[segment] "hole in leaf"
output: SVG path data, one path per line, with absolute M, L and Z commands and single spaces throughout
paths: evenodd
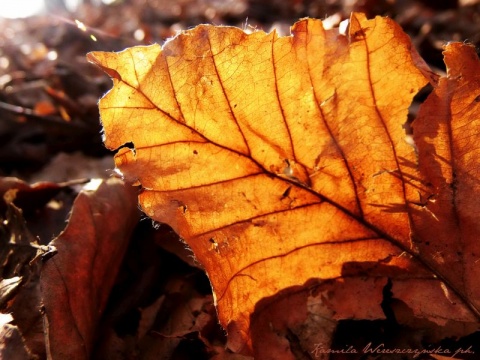
M 133 142 L 128 142 L 124 144 L 125 145 L 120 146 L 118 150 L 123 149 L 121 148 L 126 148 L 130 149 L 133 153 L 135 156 L 136 154 L 136 150 L 134 145 Z

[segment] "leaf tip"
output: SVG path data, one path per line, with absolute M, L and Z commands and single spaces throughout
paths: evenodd
M 448 77 L 458 77 L 462 75 L 462 72 L 469 71 L 466 69 L 473 69 L 478 68 L 479 60 L 476 50 L 474 45 L 468 43 L 462 42 L 448 42 L 444 47 L 443 54 L 445 63 L 447 67 L 447 71 Z
M 91 52 L 87 53 L 86 57 L 88 61 L 89 62 L 97 66 L 103 70 L 107 75 L 114 79 L 121 79 L 121 77 L 119 73 L 114 69 L 113 70 L 110 66 L 112 65 L 107 65 L 108 61 L 107 61 L 109 56 L 110 56 L 115 53 L 110 53 L 98 51 L 94 52 Z

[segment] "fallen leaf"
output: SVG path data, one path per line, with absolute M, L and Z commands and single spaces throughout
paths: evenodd
M 132 232 L 138 220 L 138 215 L 134 191 L 125 187 L 120 180 L 112 178 L 101 184 L 97 191 L 81 192 L 75 200 L 67 227 L 50 245 L 56 247 L 58 254 L 47 261 L 42 269 L 40 280 L 41 291 L 44 307 L 44 324 L 47 342 L 47 354 L 52 358 L 84 359 L 90 356 L 93 345 L 95 330 L 107 300 Z
M 113 78 L 114 87 L 99 103 L 107 148 L 119 150 L 115 158 L 116 165 L 128 180 L 142 184 L 140 202 L 146 214 L 156 220 L 170 225 L 189 245 L 209 276 L 214 292 L 220 322 L 228 333 L 230 349 L 247 354 L 262 344 L 267 335 L 252 336 L 251 319 L 257 306 L 268 298 L 278 301 L 278 294 L 300 286 L 305 304 L 312 282 L 320 286 L 326 280 L 337 281 L 333 291 L 351 294 L 342 304 L 330 302 L 336 319 L 381 317 L 382 283 L 392 280 L 394 297 L 434 326 L 476 324 L 480 316 L 473 262 L 457 272 L 449 270 L 463 260 L 463 237 L 453 236 L 455 219 L 431 204 L 434 196 L 429 171 L 418 169 L 415 149 L 407 142 L 403 126 L 413 96 L 430 80 L 435 86 L 436 78 L 429 74 L 407 36 L 391 19 L 378 17 L 370 21 L 358 13 L 352 14 L 347 35 L 339 34 L 338 29 L 324 30 L 321 21 L 310 19 L 298 21 L 292 28 L 292 36 L 283 37 L 258 31 L 248 35 L 239 29 L 201 25 L 170 40 L 164 46 L 134 47 L 119 53 L 90 53 L 88 58 Z M 281 317 L 288 311 L 299 311 L 290 318 L 306 319 L 308 308 L 290 309 L 285 306 L 276 307 L 275 314 Z M 373 296 L 355 297 L 365 276 L 377 281 L 369 284 Z M 286 359 L 293 356 L 292 342 L 285 333 L 283 352 L 276 354 Z M 440 147 L 449 150 L 432 138 L 431 155 Z M 437 234 L 435 224 L 444 223 L 445 233 Z M 475 217 L 475 206 L 465 208 L 471 219 Z M 432 249 L 445 252 L 438 258 Z M 347 278 L 352 287 L 342 287 Z M 465 231 L 478 234 L 477 227 Z
M 41 208 L 53 198 L 57 194 L 69 184 L 59 184 L 47 181 L 38 182 L 31 185 L 15 177 L 5 177 L 0 179 L 0 195 L 2 199 L 7 191 L 11 192 L 12 203 L 13 203 L 27 213 L 34 212 Z M 4 213 L 7 201 L 0 201 L 0 212 Z

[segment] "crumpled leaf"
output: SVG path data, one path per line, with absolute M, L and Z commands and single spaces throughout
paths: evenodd
M 132 232 L 138 221 L 138 215 L 135 192 L 125 187 L 122 181 L 112 178 L 102 183 L 97 191 L 80 193 L 75 200 L 69 222 L 64 231 L 49 244 L 57 249 L 58 253 L 44 264 L 40 278 L 41 291 L 44 307 L 44 323 L 47 341 L 47 354 L 52 358 L 84 359 L 89 357 L 92 350 L 96 327 L 106 303 Z
M 416 152 L 406 139 L 403 127 L 412 98 L 429 79 L 435 84 L 408 38 L 392 20 L 378 17 L 368 21 L 363 14 L 352 14 L 347 36 L 336 29 L 325 31 L 320 20 L 305 19 L 294 24 L 290 38 L 258 32 L 248 35 L 238 29 L 202 25 L 181 34 L 163 46 L 137 47 L 118 53 L 90 53 L 89 58 L 113 78 L 114 88 L 99 102 L 107 147 L 119 150 L 115 158 L 117 166 L 127 179 L 141 183 L 140 203 L 148 216 L 172 226 L 189 245 L 209 276 L 214 291 L 220 322 L 228 331 L 230 348 L 248 354 L 252 352 L 250 318 L 259 302 L 284 290 L 330 279 L 338 282 L 340 294 L 344 280 L 361 281 L 364 276 L 378 279 L 377 285 L 372 285 L 375 296 L 354 296 L 361 285 L 353 286 L 349 297 L 340 305 L 330 302 L 336 319 L 357 318 L 361 307 L 374 309 L 361 314 L 377 319 L 381 310 L 377 300 L 382 297 L 380 284 L 391 278 L 394 298 L 412 309 L 415 315 L 437 326 L 475 323 L 479 317 L 479 295 L 466 267 L 456 273 L 449 270 L 462 260 L 463 237 L 441 243 L 450 233 L 438 235 L 434 231 L 437 223 L 452 223 L 451 213 L 443 213 L 431 203 L 436 195 L 428 170 L 418 171 Z M 443 143 L 432 142 L 431 154 Z M 439 257 L 431 249 L 450 252 Z M 470 228 L 471 234 L 478 234 L 477 228 Z M 469 218 L 476 217 L 471 207 Z M 262 345 L 262 337 L 253 340 Z M 285 315 L 277 308 L 278 317 Z

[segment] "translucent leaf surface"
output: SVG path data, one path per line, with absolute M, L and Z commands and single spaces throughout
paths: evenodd
M 450 271 L 451 266 L 461 266 L 463 246 L 444 233 L 437 235 L 435 224 L 442 223 L 441 231 L 456 231 L 450 212 L 442 213 L 439 203 L 432 203 L 436 192 L 428 170 L 418 169 L 416 149 L 408 143 L 403 125 L 413 96 L 427 83 L 425 65 L 414 51 L 409 39 L 392 20 L 378 17 L 369 21 L 361 14 L 352 14 L 348 34 L 340 34 L 337 29 L 325 31 L 321 21 L 310 19 L 297 22 L 292 28 L 292 36 L 278 37 L 275 32 L 247 34 L 236 28 L 201 25 L 170 40 L 164 46 L 134 47 L 119 53 L 91 53 L 89 59 L 101 67 L 113 78 L 114 87 L 99 103 L 107 148 L 118 149 L 115 163 L 128 180 L 139 182 L 143 189 L 139 199 L 143 209 L 153 219 L 170 224 L 189 245 L 209 275 L 214 291 L 220 321 L 229 333 L 230 346 L 235 350 L 250 351 L 250 316 L 259 301 L 290 287 L 306 284 L 309 280 L 376 278 L 393 281 L 394 296 L 409 306 L 415 315 L 439 325 L 452 321 L 466 323 L 476 321 L 478 292 L 463 269 L 458 273 Z M 380 304 L 381 286 L 371 286 L 376 295 L 350 298 L 341 304 L 332 304 L 337 318 L 357 318 L 359 308 L 375 308 L 361 313 L 377 319 L 381 315 Z M 439 144 L 433 139 L 427 152 L 431 155 Z M 440 258 L 434 251 L 444 251 Z

